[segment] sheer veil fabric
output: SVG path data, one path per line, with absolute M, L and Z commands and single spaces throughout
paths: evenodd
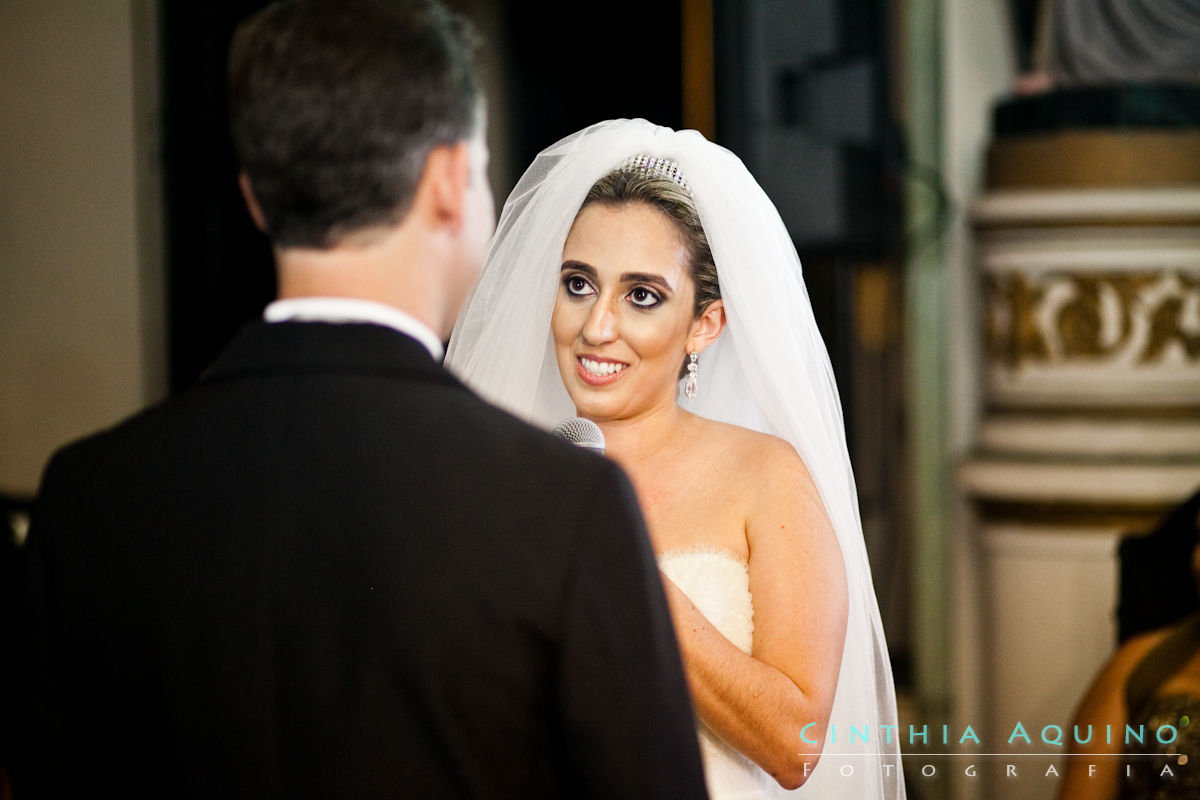
M 717 267 L 727 319 L 726 330 L 699 358 L 700 393 L 692 400 L 679 396 L 681 405 L 696 414 L 776 435 L 792 443 L 810 470 L 837 533 L 847 572 L 849 595 L 848 629 L 830 727 L 823 755 L 806 784 L 795 793 L 803 797 L 903 798 L 894 685 L 862 533 L 854 480 L 849 461 L 840 402 L 827 351 L 816 325 L 795 247 L 775 207 L 737 156 L 693 131 L 676 131 L 641 120 L 610 120 L 574 133 L 543 151 L 523 175 L 506 202 L 479 281 L 451 336 L 446 365 L 482 396 L 522 418 L 548 429 L 576 412 L 557 371 L 549 324 L 558 284 L 563 245 L 581 203 L 594 182 L 635 154 L 661 155 L 677 162 L 697 205 Z

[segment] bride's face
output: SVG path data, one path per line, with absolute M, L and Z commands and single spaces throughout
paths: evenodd
M 689 333 L 693 324 L 694 285 L 687 264 L 687 251 L 672 222 L 663 213 L 646 204 L 634 203 L 620 206 L 590 205 L 580 213 L 565 242 L 558 292 L 551 323 L 560 375 L 579 415 L 598 421 L 636 418 L 675 400 L 679 370 L 687 351 Z

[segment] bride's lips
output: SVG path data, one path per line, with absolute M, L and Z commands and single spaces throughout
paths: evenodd
M 611 384 L 620 378 L 628 366 L 626 363 L 601 357 L 580 355 L 576 357 L 577 376 L 590 386 L 603 386 Z

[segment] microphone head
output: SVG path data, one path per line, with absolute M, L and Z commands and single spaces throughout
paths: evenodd
M 605 442 L 603 434 L 598 425 L 591 421 L 580 417 L 565 419 L 554 428 L 553 434 L 575 445 L 603 454 L 605 450 Z

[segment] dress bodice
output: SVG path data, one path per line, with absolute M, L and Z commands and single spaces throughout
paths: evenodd
M 710 623 L 743 652 L 751 653 L 753 641 L 753 609 L 747 564 L 730 551 L 717 548 L 697 547 L 664 552 L 658 556 L 658 564 L 663 573 L 691 600 Z M 746 800 L 769 797 L 779 785 L 758 766 L 725 743 L 702 723 L 698 723 L 698 734 L 710 796 L 714 800 Z

